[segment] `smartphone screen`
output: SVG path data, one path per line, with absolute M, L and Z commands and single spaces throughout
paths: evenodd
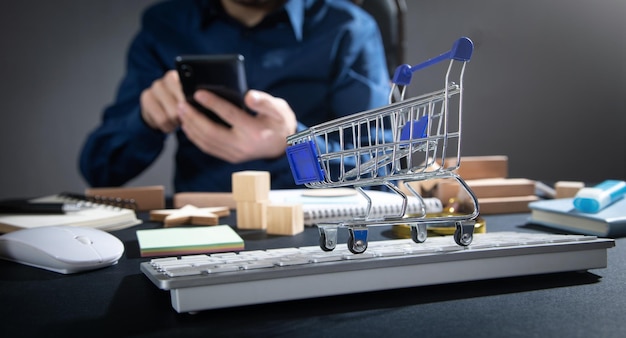
M 198 110 L 214 121 L 230 128 L 230 125 L 217 116 L 215 113 L 197 103 L 193 98 L 194 93 L 199 89 L 206 89 L 220 96 L 235 105 L 245 110 L 243 98 L 247 90 L 247 83 L 245 75 L 244 60 L 244 56 L 237 54 L 227 54 L 223 55 L 181 55 L 176 58 L 176 66 L 178 71 L 184 94 L 188 102 Z

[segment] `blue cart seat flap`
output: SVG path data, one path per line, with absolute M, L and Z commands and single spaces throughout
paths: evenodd
M 324 177 L 324 172 L 320 165 L 316 148 L 313 141 L 309 141 L 307 142 L 301 143 L 291 146 L 286 149 L 287 158 L 296 184 L 303 184 L 323 181 Z
M 402 128 L 400 138 L 401 141 L 424 138 L 427 137 L 428 115 L 423 115 L 419 120 L 415 121 L 410 121 L 405 124 Z M 412 133 L 410 132 L 412 127 Z

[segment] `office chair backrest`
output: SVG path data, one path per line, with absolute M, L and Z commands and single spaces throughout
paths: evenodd
M 372 15 L 377 22 L 382 36 L 385 49 L 387 62 L 390 78 L 392 77 L 395 71 L 396 67 L 405 63 L 405 34 L 404 30 L 405 20 L 405 16 L 407 9 L 405 0 L 352 0 L 352 2 L 360 6 L 371 15 Z

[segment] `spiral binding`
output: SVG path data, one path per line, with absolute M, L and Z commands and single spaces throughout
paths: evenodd
M 64 192 L 58 195 L 62 196 L 60 197 L 76 200 L 92 203 L 98 205 L 103 205 L 116 207 L 135 210 L 137 209 L 137 202 L 133 199 L 126 199 L 118 197 L 113 197 L 94 195 L 94 196 L 68 192 Z

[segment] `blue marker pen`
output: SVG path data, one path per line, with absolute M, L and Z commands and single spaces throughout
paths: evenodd
M 576 195 L 573 201 L 574 207 L 581 212 L 590 213 L 596 213 L 614 202 L 624 197 L 626 193 L 626 182 L 617 180 L 607 180 L 593 187 L 582 188 Z

